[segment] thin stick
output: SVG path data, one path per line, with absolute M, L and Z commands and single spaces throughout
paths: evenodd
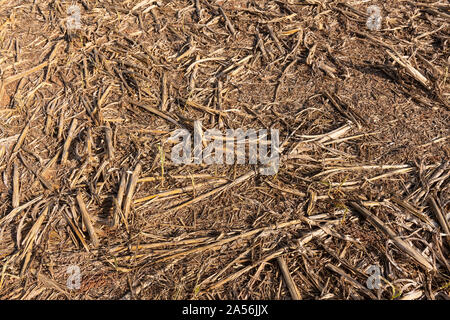
M 209 174 L 194 174 L 190 175 L 167 175 L 167 177 L 175 179 L 189 179 L 196 178 L 200 179 L 202 178 L 209 179 L 213 179 L 222 178 L 222 176 L 212 176 Z M 138 183 L 148 182 L 152 182 L 156 181 L 161 180 L 164 178 L 160 176 L 154 176 L 152 177 L 145 177 L 138 179 Z
M 442 232 L 446 234 L 445 238 L 449 247 L 450 247 L 450 229 L 448 223 L 445 218 L 445 217 L 436 201 L 433 197 L 429 197 L 428 201 L 433 211 L 436 216 L 438 221 L 442 228 Z
M 13 153 L 18 152 L 21 147 L 29 130 L 29 125 L 31 121 L 27 123 L 27 124 L 23 129 L 20 136 L 19 137 L 17 142 L 12 152 Z
M 271 26 L 269 25 L 267 25 L 267 29 L 269 30 L 269 33 L 271 37 L 276 45 L 278 49 L 281 53 L 284 53 L 284 51 L 279 40 L 275 34 Z
M 31 229 L 30 230 L 27 235 L 22 242 L 23 250 L 21 254 L 23 258 L 31 248 L 32 248 L 36 238 L 38 232 L 43 222 L 46 217 L 49 210 L 49 206 L 47 205 L 43 210 Z
M 194 185 L 174 189 L 152 195 L 137 199 L 134 202 L 135 204 L 147 201 L 155 198 L 159 198 L 177 194 L 184 193 L 194 190 L 198 188 L 199 189 L 205 186 L 207 186 L 216 183 L 225 183 L 229 180 L 225 179 L 220 179 L 212 181 L 211 181 Z
M 201 8 L 199 0 L 195 0 L 195 5 L 196 13 L 198 17 L 198 21 L 201 21 Z
M 210 291 L 217 288 L 222 286 L 230 281 L 234 280 L 238 278 L 252 269 L 263 263 L 271 260 L 279 256 L 284 253 L 284 249 L 281 249 L 263 258 L 249 266 L 246 267 L 242 269 L 228 277 L 220 281 L 207 289 L 209 291 Z
M 182 125 L 171 117 L 153 107 L 147 105 L 147 104 L 139 102 L 134 100 L 128 99 L 127 102 L 131 104 L 135 105 L 144 109 L 151 113 L 152 113 L 162 118 L 167 121 L 172 123 L 180 127 L 184 127 Z
M 10 211 L 7 215 L 0 219 L 0 225 L 2 225 L 11 222 L 17 214 L 26 209 L 37 202 L 41 200 L 43 196 L 41 195 L 30 201 Z
M 223 117 L 226 117 L 227 115 L 225 112 L 208 107 L 202 105 L 191 100 L 187 100 L 186 102 L 185 100 L 185 105 L 201 110 L 207 112 L 211 114 L 215 114 L 219 115 Z
M 124 171 L 122 173 L 118 191 L 116 199 L 116 207 L 114 211 L 113 220 L 113 226 L 117 226 L 119 221 L 119 216 L 122 205 L 123 199 L 124 196 L 127 183 L 127 173 L 128 172 Z
M 65 119 L 64 110 L 61 110 L 60 113 L 58 123 L 58 128 L 57 137 L 58 141 L 62 139 L 63 134 L 64 122 Z
M 87 252 L 90 252 L 89 248 L 85 240 L 83 235 L 79 229 L 78 226 L 75 225 L 70 217 L 67 207 L 62 210 L 62 214 L 63 216 L 70 226 L 75 234 L 78 238 Z M 74 206 L 73 205 L 70 209 L 75 210 Z
M 28 163 L 22 155 L 20 152 L 19 155 L 18 153 L 19 158 L 26 168 L 34 174 L 47 189 L 51 190 L 55 189 L 54 188 L 53 184 L 49 182 L 46 178 L 44 178 L 40 172 L 39 172 Z
M 223 7 L 219 7 L 219 10 L 222 16 L 224 17 L 226 25 L 233 36 L 235 36 L 236 32 L 236 31 L 233 25 L 227 16 L 222 8 Z
M 324 175 L 331 173 L 346 171 L 374 170 L 378 169 L 382 170 L 391 169 L 401 169 L 412 168 L 408 165 L 359 165 L 361 166 L 343 167 L 335 167 L 319 173 L 313 176 L 312 178 L 317 178 Z
M 162 73 L 161 86 L 161 100 L 160 109 L 163 111 L 167 111 L 167 103 L 168 95 L 167 80 L 167 76 L 166 72 L 164 72 Z
M 350 276 L 343 270 L 340 268 L 329 263 L 328 262 L 325 266 L 329 269 L 336 273 L 340 275 L 360 290 L 362 291 L 368 296 L 372 299 L 375 300 L 377 299 L 375 295 L 374 295 L 366 288 L 357 281 Z
M 410 204 L 407 202 L 395 197 L 393 197 L 389 200 L 391 200 L 395 203 L 403 208 L 430 226 L 434 228 L 433 221 L 427 216 L 422 213 Z
M 98 247 L 99 243 L 99 239 L 98 238 L 86 207 L 83 199 L 81 193 L 78 193 L 76 197 L 77 202 L 82 216 L 83 221 L 87 229 L 91 239 L 94 246 L 94 247 Z
M 107 148 L 108 158 L 111 160 L 113 160 L 114 156 L 114 150 L 112 138 L 112 129 L 108 126 L 106 126 L 105 129 L 105 135 Z
M 9 78 L 5 79 L 3 83 L 5 86 L 13 82 L 31 74 L 40 70 L 48 65 L 48 61 L 47 61 L 30 69 L 16 75 L 10 76 Z
M 170 209 L 169 212 L 172 211 L 176 211 L 181 209 L 189 205 L 194 204 L 215 194 L 224 190 L 232 187 L 254 176 L 255 175 L 255 171 L 250 171 L 246 173 L 246 174 L 231 182 L 222 186 L 220 186 L 208 192 L 190 200 Z
M 221 240 L 209 244 L 173 254 L 174 255 L 164 257 L 154 262 L 156 263 L 163 262 L 169 260 L 191 254 L 208 250 L 213 250 L 217 249 L 221 247 L 225 244 L 238 240 L 248 238 L 256 234 L 266 231 L 272 231 L 281 229 L 293 226 L 304 223 L 304 219 L 297 219 L 271 226 L 258 228 Z
M 64 144 L 61 159 L 61 164 L 63 165 L 67 162 L 69 147 L 70 149 L 70 145 L 74 137 L 74 134 L 78 123 L 76 118 L 74 118 L 69 129 L 68 135 Z
M 302 300 L 301 294 L 300 293 L 289 271 L 287 264 L 285 260 L 282 256 L 277 256 L 277 261 L 281 270 L 283 277 L 290 292 L 291 296 L 293 300 Z
M 142 167 L 140 163 L 138 163 L 135 168 L 130 179 L 128 184 L 126 196 L 123 209 L 125 220 L 127 220 L 129 213 L 132 201 L 132 199 Z
M 400 65 L 405 68 L 408 73 L 425 87 L 429 89 L 430 85 L 430 83 L 428 79 L 424 76 L 416 69 L 404 58 L 400 56 L 398 56 L 389 50 L 385 50 L 391 57 L 393 59 Z
M 267 53 L 265 49 L 263 40 L 259 32 L 258 28 L 256 28 L 256 31 L 257 45 L 261 52 L 264 60 L 267 62 L 269 61 L 269 59 Z
M 86 150 L 87 162 L 92 162 L 92 140 L 93 142 L 91 129 L 89 126 L 86 131 Z
M 20 201 L 20 190 L 19 177 L 19 173 L 18 166 L 16 162 L 14 162 L 13 167 L 13 188 L 12 203 L 12 207 L 15 208 L 19 207 Z
M 368 210 L 364 208 L 355 202 L 350 202 L 350 205 L 363 215 L 366 219 L 367 218 L 374 227 L 382 232 L 392 240 L 397 247 L 412 257 L 421 266 L 428 271 L 432 271 L 436 269 L 414 248 L 398 236 L 395 232 L 382 222 L 379 218 L 374 215 Z

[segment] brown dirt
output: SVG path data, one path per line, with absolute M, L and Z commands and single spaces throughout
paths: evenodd
M 66 30 L 68 1 L 34 1 L 0 0 L 0 297 L 4 299 L 374 299 L 449 299 L 449 237 L 450 183 L 449 69 L 449 5 L 443 2 L 383 1 L 213 1 L 121 1 L 91 0 L 75 1 L 81 8 L 81 31 Z M 283 149 L 279 172 L 273 176 L 260 175 L 255 165 L 174 165 L 170 160 L 171 146 L 167 141 L 173 130 L 183 127 L 192 130 L 194 120 L 202 120 L 203 128 L 279 129 Z M 366 28 L 368 5 L 380 6 L 383 24 L 379 31 Z M 379 290 L 366 288 L 369 266 L 379 266 L 382 278 Z M 82 276 L 79 290 L 67 288 L 69 266 L 78 265 Z M 107 128 L 111 128 L 113 155 L 108 154 Z M 132 174 L 138 166 L 136 187 L 132 189 Z M 120 197 L 121 176 L 125 182 L 125 197 Z M 14 183 L 14 166 L 18 179 Z

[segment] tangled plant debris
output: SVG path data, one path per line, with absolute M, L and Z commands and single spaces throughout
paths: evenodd
M 449 225 L 450 194 L 449 136 L 449 4 L 443 1 L 345 1 L 341 0 L 265 1 L 182 0 L 178 1 L 49 0 L 35 1 L 0 0 L 0 299 L 424 299 L 450 299 L 450 236 Z M 176 164 L 170 161 L 170 136 L 176 129 L 205 132 L 216 127 L 223 133 L 232 128 L 279 130 L 280 158 L 276 175 L 262 175 L 255 164 Z

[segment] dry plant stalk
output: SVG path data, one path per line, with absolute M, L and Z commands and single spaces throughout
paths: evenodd
M 112 138 L 112 129 L 108 126 L 105 127 L 105 132 L 106 146 L 108 157 L 111 162 L 114 158 L 114 150 Z
M 355 208 L 359 212 L 366 218 L 370 221 L 373 226 L 384 234 L 393 241 L 396 246 L 404 252 L 410 256 L 423 268 L 428 271 L 435 271 L 435 267 L 418 252 L 416 248 L 414 248 L 402 239 L 390 228 L 382 222 L 379 218 L 374 215 L 369 211 L 361 206 L 355 202 L 350 202 L 351 206 Z
M 301 294 L 300 293 L 289 271 L 289 269 L 285 260 L 282 256 L 277 256 L 277 261 L 281 270 L 282 274 L 290 293 L 293 300 L 302 300 Z
M 64 165 L 66 164 L 68 156 L 68 152 L 72 141 L 74 137 L 78 122 L 76 118 L 74 118 L 71 123 L 66 140 L 64 144 L 62 153 L 61 158 L 61 164 Z
M 132 202 L 132 199 L 142 167 L 140 163 L 138 163 L 135 168 L 129 180 L 128 184 L 124 203 L 123 208 L 123 213 L 126 221 L 128 218 Z
M 430 196 L 428 199 L 431 207 L 441 227 L 444 234 L 446 234 L 445 239 L 446 237 L 447 244 L 450 248 L 450 229 L 449 224 L 440 207 L 435 199 L 435 198 Z
M 12 207 L 15 208 L 19 207 L 20 203 L 20 190 L 19 171 L 17 162 L 14 162 L 13 167 L 13 188 L 12 203 Z
M 99 240 L 89 214 L 86 207 L 85 203 L 82 197 L 81 193 L 78 193 L 76 197 L 77 203 L 80 210 L 83 221 L 88 231 L 91 240 L 93 245 L 95 248 L 99 246 Z
M 325 266 L 334 272 L 340 275 L 345 279 L 351 283 L 357 288 L 370 298 L 376 300 L 376 296 L 373 293 L 350 276 L 343 270 L 340 268 L 329 263 Z

